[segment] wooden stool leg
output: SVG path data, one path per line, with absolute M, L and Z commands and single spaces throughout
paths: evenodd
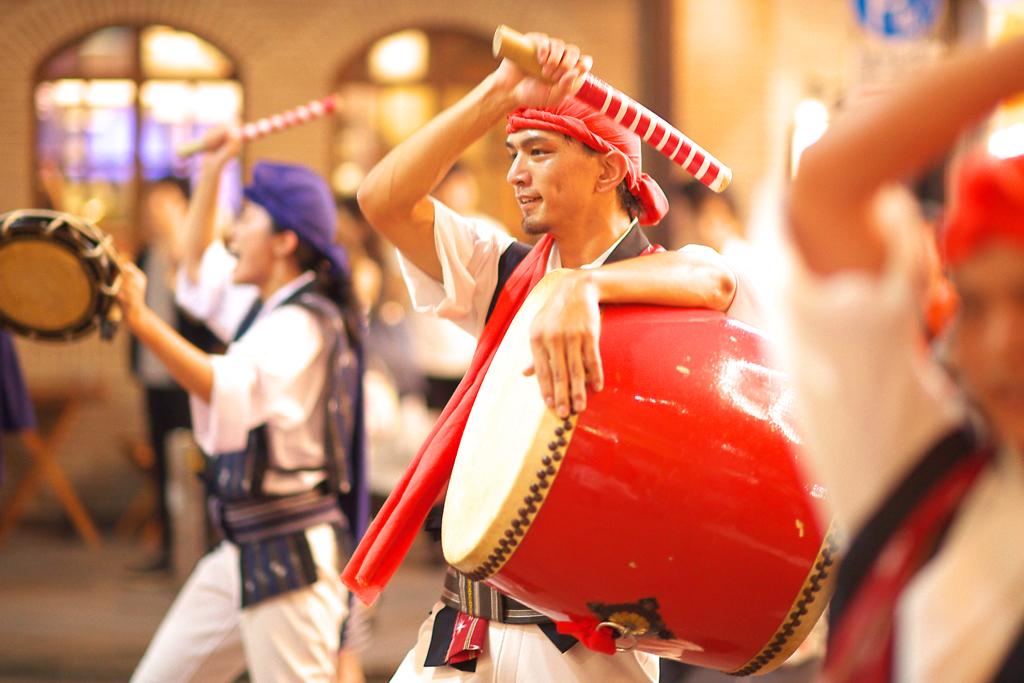
M 28 430 L 22 434 L 26 444 L 37 456 L 50 483 L 79 534 L 90 545 L 99 545 L 100 537 L 94 524 L 68 480 L 57 464 L 48 442 L 45 442 L 35 430 Z
M 14 529 L 24 512 L 24 508 L 31 499 L 42 478 L 43 470 L 40 464 L 36 463 L 20 482 L 10 501 L 0 516 L 0 546 L 4 542 L 8 534 Z

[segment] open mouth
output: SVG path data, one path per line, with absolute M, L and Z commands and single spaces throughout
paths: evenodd
M 516 198 L 522 208 L 524 208 L 535 205 L 541 201 L 541 198 L 538 196 L 530 196 L 524 195 Z

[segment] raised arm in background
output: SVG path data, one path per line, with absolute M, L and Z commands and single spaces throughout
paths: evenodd
M 809 269 L 823 275 L 845 269 L 880 270 L 885 261 L 885 248 L 869 217 L 874 196 L 882 186 L 923 170 L 953 145 L 965 128 L 980 120 L 1000 101 L 1024 89 L 1024 39 L 1017 38 L 991 50 L 970 49 L 957 54 L 923 76 L 907 82 L 900 91 L 858 105 L 836 118 L 822 138 L 805 151 L 791 189 L 789 215 L 794 241 Z

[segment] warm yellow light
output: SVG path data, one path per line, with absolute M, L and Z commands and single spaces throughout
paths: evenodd
M 140 95 L 141 102 L 144 107 L 150 110 L 154 120 L 161 123 L 171 124 L 182 123 L 190 118 L 193 110 L 193 86 L 183 81 L 148 81 L 142 85 Z
M 993 132 L 988 139 L 988 152 L 994 156 L 1004 159 L 1024 155 L 1024 123 L 1018 123 Z
M 360 166 L 354 162 L 343 162 L 336 167 L 331 175 L 331 184 L 334 191 L 339 195 L 345 197 L 354 197 L 365 176 L 365 174 Z
M 130 107 L 134 105 L 136 92 L 136 84 L 130 80 L 94 80 L 89 82 L 86 101 L 91 108 L 117 108 Z
M 368 56 L 368 64 L 371 78 L 380 83 L 388 83 L 409 82 L 423 79 L 427 74 L 429 62 L 429 39 L 422 31 L 411 29 L 390 35 L 378 41 L 370 50 Z
M 75 107 L 81 105 L 85 97 L 86 85 L 85 80 L 75 79 L 63 79 L 55 82 L 51 93 L 53 102 L 58 106 L 65 107 Z
M 410 135 L 430 119 L 436 112 L 434 104 L 435 91 L 431 88 L 423 86 L 414 87 L 396 87 L 382 90 L 379 100 L 377 127 L 384 142 L 393 147 Z
M 175 30 L 166 26 L 151 26 L 141 31 L 141 58 L 143 74 L 148 77 L 204 77 L 223 78 L 229 76 L 232 71 L 231 63 L 224 54 L 208 43 L 191 33 Z
M 794 176 L 797 171 L 800 157 L 805 149 L 818 140 L 824 133 L 828 126 L 829 114 L 826 106 L 817 99 L 806 99 L 797 106 L 794 116 L 794 129 L 791 144 L 791 172 Z
M 204 82 L 197 84 L 195 91 L 195 98 L 194 105 L 196 122 L 212 124 L 233 120 L 241 116 L 242 100 L 242 93 L 240 84 L 233 81 L 223 81 L 221 82 Z

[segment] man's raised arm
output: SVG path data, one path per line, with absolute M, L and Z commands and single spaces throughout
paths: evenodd
M 359 205 L 368 222 L 420 268 L 438 280 L 442 279 L 441 267 L 435 251 L 433 233 L 434 209 L 428 195 L 468 147 L 501 121 L 510 112 L 521 106 L 548 106 L 556 104 L 569 94 L 576 79 L 590 69 L 590 57 L 581 57 L 577 49 L 541 35 L 531 34 L 529 38 L 537 45 L 538 62 L 543 65 L 544 75 L 556 82 L 546 82 L 527 75 L 512 62 L 506 60 L 465 97 L 430 121 L 393 149 L 371 170 L 358 191 Z

